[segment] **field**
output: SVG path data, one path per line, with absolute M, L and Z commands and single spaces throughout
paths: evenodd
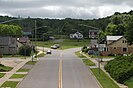
M 89 45 L 90 41 L 89 39 L 85 39 L 81 40 L 78 42 L 78 40 L 74 39 L 61 39 L 57 40 L 53 40 L 41 42 L 32 42 L 38 46 L 41 46 L 44 47 L 42 46 L 47 47 L 51 48 L 49 47 L 55 44 L 60 44 L 61 48 L 59 49 L 65 49 L 72 48 L 81 47 L 86 45 L 87 47 Z

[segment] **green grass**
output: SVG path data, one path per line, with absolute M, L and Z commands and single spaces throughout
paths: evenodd
M 130 78 L 130 79 L 125 82 L 125 83 L 128 87 L 129 88 L 133 88 L 133 77 Z
M 1 87 L 6 87 L 4 88 L 8 87 L 12 88 L 16 88 L 16 87 L 19 82 L 10 81 L 6 81 Z
M 80 51 L 75 52 L 75 54 L 80 58 L 87 58 L 81 54 L 80 55 Z
M 6 73 L 0 73 L 0 78 L 2 78 L 5 74 Z
M 29 72 L 30 69 L 20 69 L 16 72 Z
M 12 68 L 12 67 L 5 66 L 1 64 L 0 65 L 0 71 L 3 72 L 7 72 L 13 69 Z
M 21 55 L 3 55 L 4 58 L 8 58 L 17 57 L 24 59 L 25 59 L 25 56 Z M 26 56 L 26 58 L 27 58 L 31 56 Z
M 115 84 L 114 81 L 113 81 L 109 78 L 107 74 L 105 74 L 101 69 L 100 71 L 100 75 L 99 72 L 98 68 L 93 68 L 95 69 L 91 69 L 93 73 L 103 87 L 104 88 L 119 88 L 118 85 Z
M 23 78 L 27 75 L 25 74 L 14 74 L 10 77 L 11 79 L 16 78 Z
M 42 53 L 37 56 L 38 57 L 44 57 L 45 55 L 46 54 Z
M 38 46 L 39 46 L 43 47 L 41 46 L 48 47 L 49 47 L 53 45 L 58 43 L 59 44 L 61 45 L 61 49 L 65 49 L 72 48 L 81 47 L 89 44 L 90 42 L 90 40 L 89 39 L 85 39 L 81 40 L 78 42 L 77 40 L 73 39 L 63 39 L 63 42 L 54 42 L 54 40 L 47 41 L 43 42 L 36 42 L 38 43 L 32 42 L 34 43 Z
M 30 61 L 25 64 L 32 65 L 34 65 L 38 62 L 36 61 L 32 61 L 34 62 Z
M 114 58 L 116 56 L 101 56 L 91 55 L 85 54 L 92 58 L 106 58 L 104 59 L 109 58 Z
M 91 60 L 87 59 L 82 59 L 85 64 L 85 65 L 90 66 L 95 66 L 95 62 L 94 64 Z

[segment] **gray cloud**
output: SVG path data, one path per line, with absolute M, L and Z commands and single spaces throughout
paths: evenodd
M 24 17 L 30 16 L 33 17 L 41 17 L 46 18 L 44 17 L 55 18 L 64 18 L 68 17 L 73 18 L 80 18 L 84 19 L 97 18 L 105 16 L 112 14 L 116 11 L 124 12 L 125 11 L 130 11 L 132 9 L 133 5 L 131 0 L 0 0 L 0 14 L 2 14 L 16 16 L 20 15 Z

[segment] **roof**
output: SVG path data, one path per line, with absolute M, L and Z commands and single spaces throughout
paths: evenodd
M 29 38 L 27 37 L 23 37 L 16 39 L 21 43 L 25 43 L 29 41 Z
M 119 39 L 123 37 L 124 36 L 108 36 L 106 37 L 107 41 L 110 40 L 114 41 Z

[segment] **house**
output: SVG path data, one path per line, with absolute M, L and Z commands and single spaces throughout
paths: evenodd
M 14 54 L 18 53 L 19 48 L 23 45 L 26 44 L 27 45 L 31 45 L 30 41 L 28 37 L 16 38 L 11 37 L 7 36 L 9 37 L 0 37 L 0 54 Z
M 0 54 L 16 54 L 18 50 L 18 46 L 16 38 L 10 37 L 0 37 Z
M 99 32 L 99 30 L 89 30 L 89 38 L 95 39 L 98 38 Z
M 101 47 L 104 48 L 102 52 L 101 50 L 101 54 L 105 56 L 110 55 L 121 55 L 133 53 L 133 45 L 128 45 L 127 41 L 124 36 L 107 36 L 106 38 L 106 42 L 105 46 Z
M 77 32 L 73 34 L 70 34 L 70 39 L 74 39 L 74 38 L 78 39 L 82 39 L 83 37 L 83 35 L 79 32 Z

